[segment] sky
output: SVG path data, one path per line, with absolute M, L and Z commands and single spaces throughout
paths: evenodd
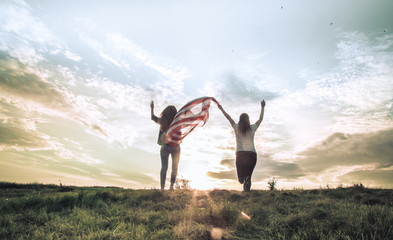
M 255 136 L 258 160 L 252 178 L 252 189 L 268 189 L 267 180 L 277 178 L 277 189 L 288 189 L 348 186 L 361 183 L 369 187 L 393 188 L 393 5 L 391 0 L 342 0 L 322 1 L 301 0 L 255 1 L 214 0 L 188 1 L 88 0 L 84 1 L 4 0 L 0 2 L 0 181 L 23 183 L 45 183 L 82 186 L 114 186 L 139 189 L 159 188 L 159 175 L 161 164 L 157 142 L 159 126 L 150 120 L 150 101 L 155 101 L 155 114 L 159 115 L 168 104 L 179 108 L 193 99 L 205 96 L 215 97 L 236 122 L 242 112 L 248 113 L 253 124 L 259 117 L 261 99 L 266 100 L 265 117 Z M 214 103 L 210 108 L 210 118 L 204 127 L 195 130 L 182 142 L 178 178 L 190 180 L 192 189 L 242 189 L 236 178 L 235 155 L 235 136 L 229 123 Z

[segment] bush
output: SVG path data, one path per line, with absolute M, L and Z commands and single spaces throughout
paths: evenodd
M 276 189 L 277 182 L 278 180 L 274 177 L 268 180 L 269 191 L 270 190 L 272 191 Z

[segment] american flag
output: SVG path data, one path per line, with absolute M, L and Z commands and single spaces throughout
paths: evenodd
M 211 101 L 218 102 L 212 97 L 203 97 L 191 101 L 181 108 L 175 116 L 173 121 L 170 126 L 167 132 L 165 143 L 174 146 L 179 145 L 186 136 L 196 127 L 202 127 L 207 121 L 209 117 L 209 109 Z

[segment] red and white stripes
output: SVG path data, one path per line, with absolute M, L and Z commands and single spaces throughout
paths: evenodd
M 204 126 L 209 117 L 209 110 L 210 104 L 212 100 L 216 102 L 214 98 L 210 97 L 203 97 L 191 101 L 181 108 L 175 116 L 173 121 L 170 126 L 167 132 L 165 143 L 174 146 L 179 145 L 186 136 L 196 127 L 200 127 Z

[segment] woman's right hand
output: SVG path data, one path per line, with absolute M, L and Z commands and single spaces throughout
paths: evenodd
M 151 101 L 150 105 L 151 109 L 154 109 L 154 101 Z
M 261 107 L 264 108 L 266 104 L 265 100 L 262 100 L 261 103 Z

